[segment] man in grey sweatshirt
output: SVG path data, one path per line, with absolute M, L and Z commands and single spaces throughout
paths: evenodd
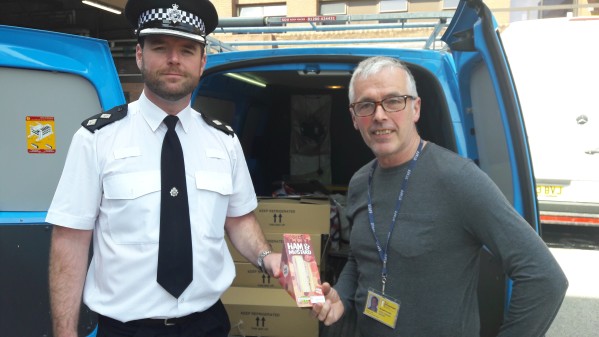
M 568 284 L 565 275 L 545 244 L 532 228 L 514 209 L 491 179 L 470 160 L 422 139 L 417 132 L 416 123 L 420 116 L 420 102 L 413 77 L 405 65 L 395 58 L 375 57 L 363 61 L 354 72 L 349 91 L 353 123 L 375 155 L 375 159 L 357 171 L 350 181 L 347 202 L 347 215 L 352 227 L 350 239 L 351 253 L 335 287 L 323 284 L 327 302 L 313 305 L 312 314 L 327 325 L 337 322 L 347 310 L 357 310 L 357 326 L 362 337 L 404 336 L 415 337 L 480 337 L 480 323 L 477 292 L 480 250 L 486 247 L 500 263 L 504 272 L 513 282 L 510 304 L 498 336 L 528 337 L 543 336 L 553 320 L 563 300 Z M 374 296 L 378 300 L 378 310 L 372 310 L 366 305 Z

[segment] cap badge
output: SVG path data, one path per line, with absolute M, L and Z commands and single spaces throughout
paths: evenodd
M 182 17 L 183 17 L 181 10 L 177 9 L 180 7 L 176 4 L 172 4 L 172 8 L 168 8 L 167 11 L 167 17 L 170 21 L 171 19 L 172 24 L 176 24 L 182 21 Z

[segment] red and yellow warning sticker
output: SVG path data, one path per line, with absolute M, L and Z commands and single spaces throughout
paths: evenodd
M 27 149 L 28 153 L 56 153 L 55 123 L 54 117 L 44 116 L 26 116 L 26 129 Z

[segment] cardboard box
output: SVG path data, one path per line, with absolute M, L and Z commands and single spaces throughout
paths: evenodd
M 317 264 L 320 265 L 321 259 L 326 242 L 328 238 L 328 234 L 319 234 L 310 234 L 313 239 L 312 243 L 313 249 Z M 283 247 L 283 233 L 264 233 L 265 237 L 267 241 L 272 247 L 274 252 L 282 253 Z M 226 241 L 228 246 L 234 262 L 241 262 L 245 263 L 249 262 L 243 257 L 231 243 L 227 236 Z M 321 238 L 318 240 L 315 238 Z
M 284 248 L 282 253 L 281 268 L 284 276 L 280 279 L 284 289 L 289 293 L 296 303 L 298 307 L 310 307 L 315 303 L 323 303 L 325 299 L 322 291 L 322 287 L 319 270 L 315 260 L 310 235 L 306 234 L 283 234 Z
M 226 308 L 231 324 L 230 336 L 253 336 L 276 337 L 319 337 L 319 321 L 311 317 L 310 310 L 305 308 L 298 308 L 294 302 L 284 290 L 279 289 L 246 288 L 232 287 L 225 292 L 221 298 Z
M 302 198 L 298 199 L 276 198 L 260 198 L 255 213 L 264 233 L 312 233 L 329 234 L 330 230 L 330 202 L 328 198 L 324 199 Z
M 231 286 L 242 287 L 272 288 L 281 289 L 281 286 L 276 278 L 264 274 L 259 270 L 251 263 L 244 263 L 236 262 L 235 265 L 236 272 L 236 276 Z

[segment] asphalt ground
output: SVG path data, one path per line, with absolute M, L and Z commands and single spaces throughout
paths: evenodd
M 564 301 L 546 337 L 588 337 L 599 336 L 599 227 L 570 227 L 557 225 L 555 226 L 544 226 L 543 231 L 543 238 L 566 274 L 569 282 L 569 287 Z

